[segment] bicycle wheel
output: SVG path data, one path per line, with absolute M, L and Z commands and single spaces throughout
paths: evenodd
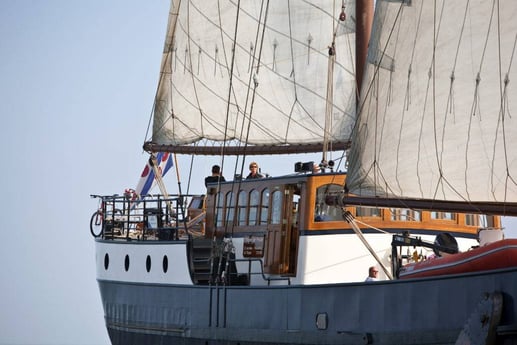
M 98 211 L 94 212 L 92 215 L 90 222 L 90 231 L 93 237 L 97 238 L 101 235 L 103 226 L 103 216 L 102 212 L 98 210 Z

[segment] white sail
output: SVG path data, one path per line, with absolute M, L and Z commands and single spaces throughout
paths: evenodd
M 365 196 L 390 196 L 455 201 L 517 202 L 517 53 L 516 49 L 517 29 L 517 2 L 513 0 L 428 1 L 424 0 L 398 1 L 378 0 L 368 58 L 367 74 L 363 82 L 361 108 L 350 155 L 349 172 L 347 182 L 350 192 Z
M 321 0 L 315 1 L 225 1 L 185 0 L 172 4 L 161 71 L 161 78 L 155 105 L 152 142 L 159 145 L 182 145 L 194 143 L 204 139 L 219 141 L 235 140 L 255 145 L 289 145 L 322 143 L 324 135 L 327 87 L 332 84 L 334 97 L 331 103 L 331 120 L 327 127 L 330 142 L 349 139 L 355 121 L 356 97 L 355 64 L 355 21 L 350 15 L 345 21 L 338 21 L 342 2 Z M 327 83 L 329 53 L 335 31 L 336 56 L 332 83 Z M 347 13 L 355 13 L 355 1 L 345 1 Z

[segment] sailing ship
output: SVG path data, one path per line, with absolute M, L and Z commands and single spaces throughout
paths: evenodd
M 132 192 L 104 197 L 90 224 L 95 237 L 97 277 L 108 331 L 112 344 L 450 344 L 457 343 L 516 344 L 517 340 L 517 261 L 512 260 L 506 265 L 398 280 L 406 265 L 432 256 L 428 251 L 453 254 L 503 241 L 499 215 L 517 216 L 517 128 L 513 107 L 517 76 L 514 64 L 517 35 L 517 3 L 509 0 L 404 1 L 386 0 L 370 1 L 222 1 L 172 1 L 155 102 L 151 137 L 144 143 L 162 195 L 136 195 Z M 157 152 L 220 157 L 223 168 L 227 156 L 237 156 L 232 179 L 207 185 L 203 194 L 167 193 L 156 158 Z M 292 154 L 321 152 L 320 173 L 313 172 L 314 161 L 294 161 L 292 174 L 245 180 L 244 167 L 252 155 Z M 371 265 L 380 268 L 382 281 L 364 282 L 365 275 Z M 496 239 L 477 237 L 482 226 Z

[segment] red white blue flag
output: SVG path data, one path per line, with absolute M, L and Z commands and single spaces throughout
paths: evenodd
M 148 161 L 142 173 L 139 181 L 135 190 L 137 197 L 143 198 L 155 184 L 155 174 L 149 161 Z M 162 177 L 166 174 L 169 169 L 173 166 L 172 155 L 166 152 L 160 152 L 156 155 L 158 166 L 158 170 Z

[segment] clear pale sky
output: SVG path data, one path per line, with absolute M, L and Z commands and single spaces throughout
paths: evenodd
M 88 229 L 90 216 L 97 206 L 97 202 L 89 198 L 89 194 L 114 194 L 135 187 L 148 156 L 141 151 L 156 88 L 169 4 L 169 0 L 89 0 L 1 0 L 0 6 L 0 111 L 2 122 L 0 138 L 3 176 L 1 182 L 3 212 L 0 220 L 3 243 L 0 253 L 0 344 L 109 344 L 95 274 L 95 258 L 94 243 Z M 260 158 L 261 165 L 275 175 L 290 172 L 296 159 L 285 164 L 277 159 Z M 200 182 L 189 191 L 197 194 L 203 190 L 202 178 L 208 174 L 211 165 L 219 162 L 213 157 L 203 160 L 192 177 Z M 188 157 L 180 157 L 183 191 L 187 189 Z M 169 174 L 165 179 L 172 193 L 176 191 L 178 180 Z M 517 222 L 506 222 L 508 227 L 516 228 Z M 228 165 L 227 172 L 233 171 L 233 166 Z M 317 155 L 306 159 L 319 160 Z M 514 238 L 516 231 L 509 233 Z

